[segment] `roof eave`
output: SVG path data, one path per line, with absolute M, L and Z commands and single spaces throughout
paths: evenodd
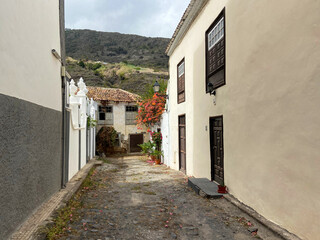
M 170 57 L 174 51 L 180 43 L 189 29 L 192 24 L 205 5 L 206 5 L 209 0 L 191 0 L 191 1 L 183 16 L 178 25 L 170 41 L 166 50 L 166 54 Z

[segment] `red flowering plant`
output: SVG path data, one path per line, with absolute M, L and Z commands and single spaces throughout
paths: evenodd
M 145 99 L 138 103 L 139 107 L 137 118 L 137 125 L 141 127 L 143 125 L 147 127 L 153 126 L 158 123 L 160 122 L 161 116 L 165 109 L 165 103 L 166 101 L 164 97 L 159 95 L 155 93 L 151 99 Z
M 156 144 L 157 149 L 160 150 L 161 148 L 162 140 L 162 136 L 161 132 L 151 132 L 152 141 Z

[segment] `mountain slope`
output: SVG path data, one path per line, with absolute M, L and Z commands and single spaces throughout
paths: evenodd
M 165 54 L 165 50 L 168 44 L 170 39 L 166 38 L 153 38 L 134 35 L 105 32 L 101 32 L 90 30 L 74 30 L 66 29 L 66 55 L 76 59 L 81 59 L 106 62 L 109 63 L 115 63 L 126 62 L 138 66 L 143 66 L 161 69 L 167 69 L 168 65 L 168 58 Z
M 73 59 L 69 57 L 67 60 L 67 70 L 76 82 L 81 77 L 83 77 L 88 87 L 89 86 L 95 86 L 116 88 L 120 88 L 140 95 L 144 94 L 146 90 L 144 87 L 153 82 L 158 79 L 168 80 L 168 71 L 160 71 L 150 68 L 135 66 L 131 64 L 120 62 L 122 63 L 107 63 L 91 61 L 80 61 Z

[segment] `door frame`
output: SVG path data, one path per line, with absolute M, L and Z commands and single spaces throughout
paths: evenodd
M 223 115 L 218 115 L 220 116 L 209 117 L 209 122 L 210 140 L 210 157 L 211 177 L 211 181 L 213 181 L 219 184 L 224 184 L 224 174 L 225 176 L 224 169 L 224 128 L 223 119 Z M 215 172 L 214 165 L 214 155 L 212 149 L 213 151 L 213 123 L 216 118 L 221 118 L 222 126 L 222 153 L 223 171 L 223 176 L 222 183 L 218 182 L 214 179 Z
M 187 140 L 186 135 L 187 135 L 186 128 L 186 114 L 180 114 L 182 115 L 178 115 L 178 138 L 179 154 L 178 152 L 179 158 L 179 171 L 184 172 L 182 173 L 186 174 L 187 163 L 186 158 L 186 142 L 187 144 L 186 138 Z M 180 141 L 180 122 L 179 124 L 180 117 L 184 117 L 185 121 L 184 127 L 185 131 L 185 169 L 181 169 L 181 158 L 180 154 L 181 150 Z

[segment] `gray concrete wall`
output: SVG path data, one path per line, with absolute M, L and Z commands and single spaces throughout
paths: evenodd
M 16 98 L 0 94 L 0 101 L 1 105 L 0 112 L 0 187 L 0 239 L 5 239 L 36 209 L 54 193 L 60 189 L 61 183 L 61 145 L 62 127 L 61 125 L 62 113 L 58 111 L 41 106 Z

